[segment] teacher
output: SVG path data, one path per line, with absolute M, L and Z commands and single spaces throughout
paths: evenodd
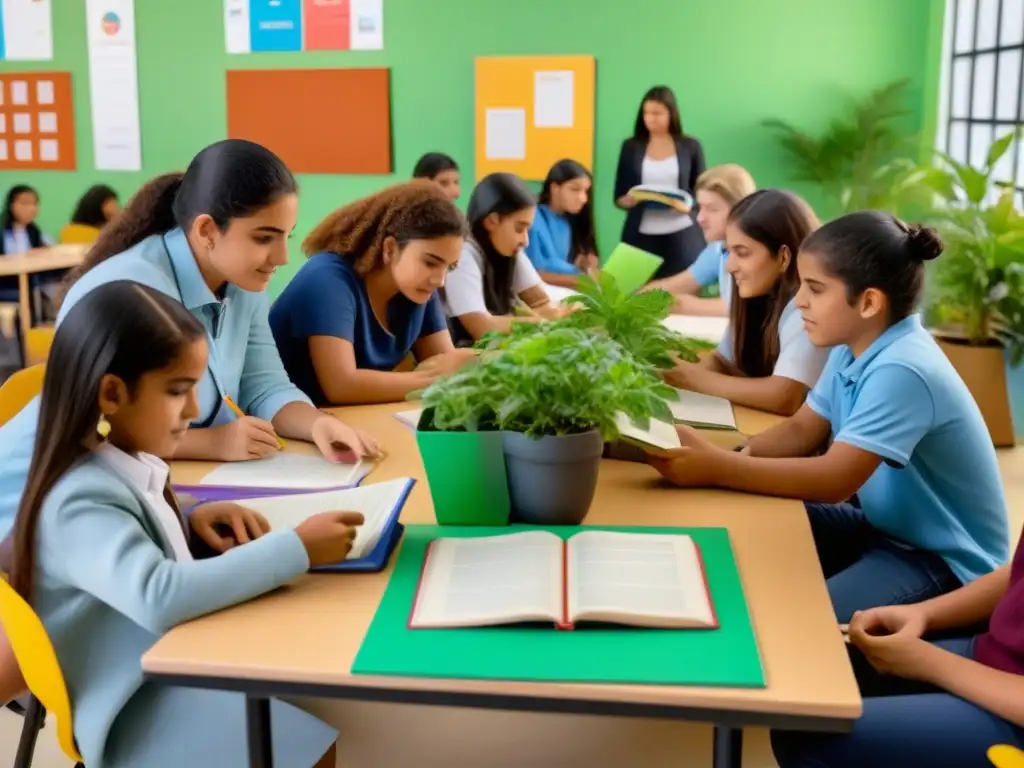
M 297 223 L 297 183 L 288 168 L 270 150 L 248 141 L 229 139 L 206 147 L 192 161 L 184 173 L 168 173 L 149 182 L 136 194 L 118 219 L 106 227 L 80 267 L 58 315 L 58 326 L 72 306 L 93 288 L 111 281 L 129 279 L 160 291 L 181 302 L 204 324 L 210 344 L 209 363 L 197 392 L 201 416 L 183 438 L 174 458 L 216 461 L 235 461 L 268 457 L 279 450 L 278 436 L 314 442 L 328 460 L 338 461 L 347 456 L 376 455 L 379 450 L 375 440 L 317 409 L 286 375 L 268 325 L 268 302 L 264 292 L 277 268 L 288 262 L 287 238 Z M 0 430 L 0 540 L 10 531 L 27 476 L 40 411 L 38 397 Z M 236 417 L 231 406 L 235 404 L 247 415 Z
M 636 119 L 633 136 L 624 142 L 620 151 L 615 184 L 615 205 L 628 212 L 622 234 L 622 241 L 659 256 L 664 260 L 653 279 L 661 279 L 684 271 L 693 263 L 706 244 L 700 230 L 689 215 L 670 209 L 640 203 L 629 192 L 638 185 L 654 185 L 687 191 L 693 197 L 697 179 L 705 169 L 703 150 L 696 139 L 683 134 L 681 119 L 674 92 L 668 86 L 655 86 L 644 95 Z

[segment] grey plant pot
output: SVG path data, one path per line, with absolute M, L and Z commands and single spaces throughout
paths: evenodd
M 513 520 L 524 523 L 540 525 L 578 525 L 583 521 L 589 511 L 596 489 L 604 442 L 601 435 L 597 430 L 578 434 L 532 439 L 521 433 L 507 432 L 502 437 Z

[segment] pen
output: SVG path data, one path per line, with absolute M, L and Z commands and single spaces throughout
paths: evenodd
M 228 408 L 238 417 L 241 418 L 245 416 L 242 410 L 234 402 L 229 396 L 225 395 L 223 399 Z M 279 436 L 275 435 L 280 449 L 285 449 L 286 445 L 283 439 Z

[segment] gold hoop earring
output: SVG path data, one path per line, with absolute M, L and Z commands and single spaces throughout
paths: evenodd
M 111 431 L 111 425 L 105 415 L 101 414 L 96 426 L 96 432 L 102 442 L 108 438 Z

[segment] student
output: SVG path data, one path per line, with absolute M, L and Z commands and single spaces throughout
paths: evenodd
M 288 380 L 269 329 L 265 290 L 276 268 L 288 262 L 286 239 L 297 221 L 296 181 L 281 160 L 266 148 L 244 140 L 228 139 L 208 146 L 193 159 L 185 173 L 167 173 L 144 186 L 91 249 L 62 305 L 57 327 L 77 301 L 93 289 L 112 280 L 127 279 L 153 287 L 180 302 L 204 324 L 212 342 L 209 364 L 199 387 L 200 415 L 178 446 L 175 458 L 215 461 L 237 461 L 270 456 L 279 450 L 278 436 L 312 441 L 330 461 L 354 454 L 376 455 L 376 441 L 313 407 L 308 398 Z M 6 534 L 23 489 L 39 414 L 38 398 L 0 429 L 0 537 Z M 229 398 L 247 415 L 238 419 L 225 399 Z
M 1007 511 L 996 456 L 981 414 L 965 385 L 914 311 L 924 283 L 924 261 L 936 258 L 943 247 L 932 229 L 907 226 L 885 213 L 860 211 L 833 221 L 808 238 L 798 254 L 802 284 L 796 300 L 811 342 L 822 348 L 836 346 L 814 391 L 796 415 L 750 440 L 741 453 L 718 450 L 688 430 L 681 431 L 687 446 L 666 460 L 651 460 L 666 477 L 681 485 L 709 485 L 806 500 L 816 545 L 838 620 L 845 623 L 860 609 L 919 601 L 950 591 L 993 571 L 1008 558 Z M 815 455 L 831 436 L 832 443 L 823 455 Z
M 863 715 L 855 722 L 851 733 L 843 735 L 773 732 L 771 745 L 780 768 L 860 768 L 864 766 L 927 766 L 931 768 L 961 768 L 992 766 L 985 754 L 995 744 L 1008 744 L 1024 750 L 1024 541 L 1022 537 L 1012 567 L 1008 564 L 951 593 L 909 605 L 875 608 L 853 615 L 849 631 L 851 660 L 864 698 Z M 977 634 L 978 625 L 987 625 L 987 630 Z M 949 638 L 957 631 L 965 636 Z
M 183 520 L 169 485 L 169 468 L 166 462 L 200 412 L 196 389 L 208 365 L 207 331 L 201 322 L 174 298 L 136 283 L 116 280 L 100 286 L 77 302 L 56 334 L 46 373 L 31 464 L 14 531 L 10 585 L 34 607 L 51 639 L 72 700 L 75 739 L 86 765 L 110 768 L 246 765 L 245 697 L 241 694 L 160 685 L 144 680 L 140 658 L 165 632 L 190 619 L 246 601 L 290 582 L 315 565 L 339 561 L 349 552 L 361 515 L 331 511 L 313 517 L 294 530 L 273 531 L 257 514 L 232 504 L 205 504 Z M 272 724 L 275 760 L 279 765 L 314 766 L 331 748 L 337 733 L 313 717 L 274 700 Z M 197 560 L 192 549 L 201 534 L 223 554 Z
M 118 214 L 121 209 L 117 193 L 107 185 L 100 184 L 92 186 L 79 200 L 70 221 L 61 231 L 59 240 L 63 244 L 91 244 L 95 242 L 104 226 Z
M 727 269 L 735 284 L 728 329 L 717 350 L 699 363 L 681 363 L 665 375 L 672 386 L 722 397 L 739 405 L 790 416 L 798 410 L 821 373 L 828 356 L 828 349 L 816 347 L 809 341 L 793 299 L 800 284 L 795 256 L 802 241 L 819 225 L 811 208 L 797 196 L 782 190 L 759 190 L 740 201 L 731 211 L 726 225 Z
M 43 232 L 36 223 L 40 208 L 40 199 L 35 189 L 27 185 L 15 185 L 8 191 L 0 219 L 0 257 L 19 255 L 34 249 L 53 245 L 53 240 Z M 19 302 L 18 277 L 10 277 L 0 277 L 0 302 Z M 64 269 L 32 274 L 30 282 L 34 290 L 58 284 L 64 274 Z
M 725 237 L 727 220 L 733 206 L 756 190 L 754 180 L 744 168 L 735 164 L 724 164 L 707 170 L 698 178 L 696 186 L 696 200 L 699 206 L 696 220 L 708 243 L 695 262 L 684 272 L 669 278 L 649 284 L 648 289 L 658 288 L 666 290 L 675 295 L 674 313 L 701 316 L 728 316 L 733 287 L 726 265 Z M 719 298 L 703 298 L 698 295 L 701 289 L 718 282 Z
M 317 404 L 401 402 L 413 391 L 426 387 L 441 374 L 453 371 L 473 356 L 454 348 L 438 291 L 444 284 L 446 275 L 459 260 L 466 229 L 465 218 L 434 183 L 416 181 L 389 188 L 344 207 L 329 215 L 306 239 L 302 248 L 309 257 L 271 309 L 270 324 L 289 378 Z M 411 352 L 422 365 L 414 371 L 395 370 Z
M 534 221 L 530 231 L 526 253 L 545 283 L 575 289 L 580 275 L 597 269 L 599 265 L 597 254 L 593 210 L 590 197 L 593 181 L 590 172 L 575 160 L 565 159 L 555 164 L 549 171 L 542 187 Z
M 633 136 L 624 142 L 620 151 L 615 182 L 615 205 L 628 212 L 622 234 L 622 241 L 664 258 L 663 263 L 654 277 L 660 279 L 680 273 L 692 264 L 706 244 L 699 229 L 694 226 L 691 216 L 676 211 L 638 203 L 629 193 L 631 189 L 642 184 L 664 186 L 693 193 L 699 176 L 705 169 L 703 150 L 698 140 L 684 134 L 679 111 L 674 93 L 666 86 L 655 86 L 644 95 L 636 117 Z
M 417 162 L 413 172 L 413 179 L 424 179 L 432 181 L 439 185 L 450 201 L 455 202 L 461 196 L 459 168 L 455 160 L 446 154 L 435 152 L 424 154 Z
M 514 174 L 494 173 L 484 178 L 473 191 L 467 208 L 471 237 L 466 241 L 457 265 L 448 277 L 444 292 L 446 311 L 452 322 L 453 335 L 458 344 L 471 343 L 491 331 L 508 332 L 513 320 L 526 322 L 557 318 L 560 313 L 551 303 L 540 278 L 523 250 L 529 243 L 529 231 L 534 219 L 537 200 L 527 185 Z M 518 304 L 521 313 L 512 316 Z

